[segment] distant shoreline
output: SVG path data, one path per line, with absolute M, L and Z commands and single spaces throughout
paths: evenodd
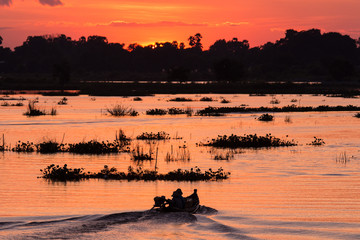
M 293 83 L 289 82 L 285 83 L 208 83 L 169 83 L 147 82 L 137 83 L 139 82 L 123 82 L 119 83 L 105 82 L 89 82 L 85 83 L 76 83 L 66 85 L 62 91 L 60 86 L 48 85 L 40 85 L 34 84 L 28 85 L 12 85 L 8 86 L 0 85 L 0 92 L 3 94 L 36 94 L 60 96 L 66 96 L 84 94 L 95 96 L 142 96 L 158 94 L 248 94 L 261 95 L 264 94 L 321 94 L 330 95 L 336 97 L 352 97 L 360 95 L 360 84 L 352 82 L 341 83 L 339 82 L 310 84 L 312 83 Z

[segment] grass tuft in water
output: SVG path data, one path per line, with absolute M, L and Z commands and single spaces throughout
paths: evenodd
M 115 116 L 137 116 L 138 114 L 138 112 L 132 108 L 130 107 L 124 106 L 120 104 L 116 104 L 110 108 L 106 108 L 106 110 L 110 115 Z

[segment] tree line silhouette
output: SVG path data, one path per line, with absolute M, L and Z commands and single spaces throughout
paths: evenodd
M 360 66 L 360 42 L 346 35 L 334 32 L 323 33 L 318 29 L 312 29 L 304 31 L 297 31 L 290 29 L 285 32 L 285 37 L 273 43 L 269 42 L 259 47 L 250 48 L 249 41 L 235 38 L 228 41 L 221 39 L 212 44 L 208 50 L 203 50 L 202 35 L 198 33 L 188 38 L 188 48 L 183 44 L 176 41 L 157 43 L 153 45 L 143 46 L 135 43 L 127 46 L 119 43 L 109 43 L 106 37 L 95 35 L 74 40 L 65 35 L 49 36 L 29 36 L 24 43 L 13 50 L 1 46 L 3 39 L 0 35 L 0 76 L 6 77 L 15 81 L 18 76 L 25 76 L 29 78 L 41 78 L 45 82 L 63 85 L 69 81 L 92 80 L 103 80 L 107 81 L 122 80 L 173 81 L 235 82 L 294 81 L 318 81 L 322 82 L 337 81 L 348 81 L 359 82 Z

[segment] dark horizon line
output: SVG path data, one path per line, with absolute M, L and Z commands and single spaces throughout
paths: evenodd
M 57 38 L 63 35 L 67 38 L 70 38 L 72 42 L 73 41 L 79 41 L 83 37 L 87 40 L 88 40 L 88 38 L 92 36 L 103 37 L 107 40 L 107 44 L 118 44 L 123 45 L 123 48 L 127 50 L 128 49 L 130 45 L 135 45 L 143 47 L 143 48 L 152 46 L 156 46 L 156 43 L 162 44 L 167 43 L 172 43 L 176 42 L 180 45 L 182 43 L 188 47 L 184 49 L 189 49 L 193 48 L 188 44 L 183 43 L 185 42 L 178 42 L 177 40 L 158 42 L 154 42 L 153 44 L 145 45 L 140 44 L 136 42 L 131 43 L 127 44 L 118 42 L 109 42 L 107 37 L 106 36 L 98 35 L 88 35 L 87 37 L 83 36 L 81 36 L 78 40 L 72 38 L 72 37 L 62 33 L 57 33 L 59 34 L 53 34 L 33 35 L 28 35 L 25 41 L 23 41 L 22 45 L 16 46 L 12 48 L 10 47 L 2 47 L 11 49 L 14 52 L 15 48 L 23 46 L 26 41 L 29 37 L 36 37 L 53 38 Z M 294 30 L 294 28 L 289 28 L 284 31 L 285 36 L 282 38 L 275 40 L 274 42 L 268 41 L 263 44 L 256 46 L 250 47 L 251 45 L 249 41 L 245 38 L 243 40 L 239 40 L 239 38 L 235 37 L 231 38 L 231 40 L 226 40 L 225 38 L 221 38 L 217 39 L 214 43 L 210 44 L 207 49 L 201 49 L 204 51 L 208 51 L 212 45 L 214 45 L 217 41 L 222 40 L 229 42 L 235 39 L 239 41 L 247 41 L 249 45 L 249 49 L 256 48 L 260 48 L 265 45 L 269 43 L 274 44 L 282 39 L 284 39 L 287 31 L 294 31 L 299 33 L 308 31 L 312 30 L 316 30 L 320 31 L 321 35 L 332 33 L 336 33 L 341 35 L 343 36 L 347 36 L 356 41 L 360 43 L 360 37 L 357 39 L 352 38 L 349 34 L 343 34 L 339 32 L 333 31 L 325 32 L 318 28 L 310 28 L 306 30 Z M 1 35 L 0 35 L 1 38 L 3 36 Z M 198 34 L 200 33 L 195 33 Z M 1 48 L 1 43 L 0 46 Z

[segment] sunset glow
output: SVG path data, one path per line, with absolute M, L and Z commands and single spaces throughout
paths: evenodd
M 3 45 L 11 48 L 21 45 L 27 36 L 34 35 L 65 34 L 77 40 L 80 36 L 99 35 L 106 36 L 110 42 L 149 44 L 154 42 L 169 41 L 187 42 L 189 36 L 199 32 L 203 35 L 203 42 L 206 49 L 220 38 L 230 39 L 234 37 L 249 40 L 251 46 L 257 46 L 283 37 L 286 29 L 306 30 L 312 28 L 318 28 L 325 32 L 334 31 L 349 35 L 354 38 L 358 38 L 360 31 L 360 17 L 358 13 L 360 2 L 355 0 L 306 0 L 278 1 L 256 0 L 249 1 L 227 0 L 223 1 L 207 0 L 172 2 L 161 0 L 146 1 L 142 0 L 132 1 L 123 1 L 107 0 L 103 1 L 83 0 L 76 1 L 62 0 L 33 0 L 29 1 L 11 0 L 0 0 L 0 35 L 4 38 Z

